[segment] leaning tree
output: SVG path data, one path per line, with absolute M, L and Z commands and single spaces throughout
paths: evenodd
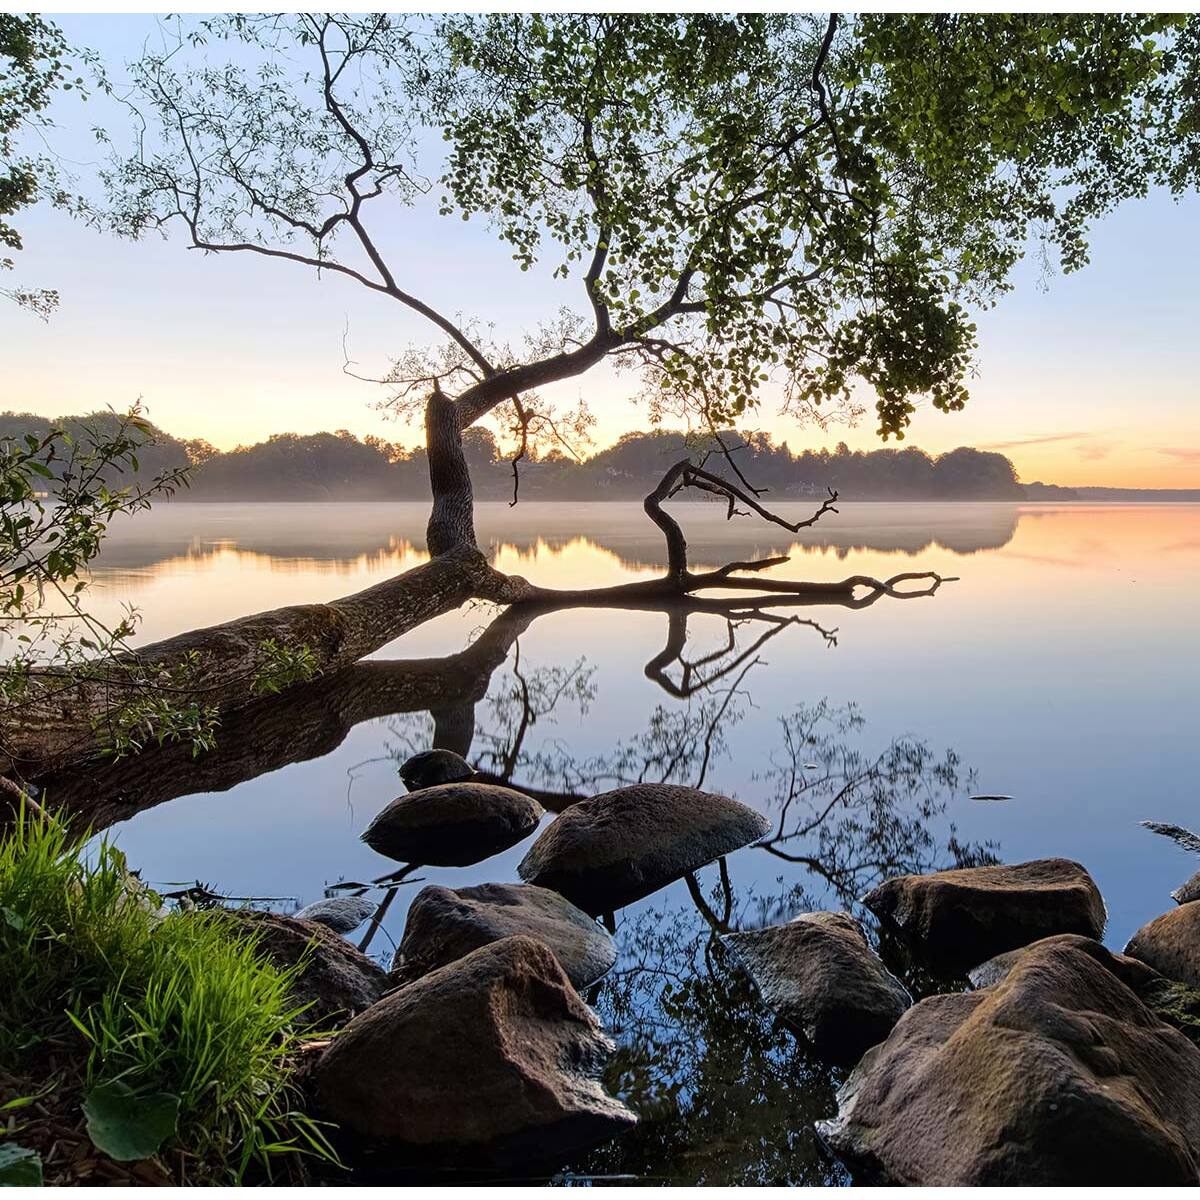
M 474 542 L 470 479 L 461 449 L 462 431 L 494 412 L 504 415 L 521 445 L 562 430 L 537 390 L 609 362 L 633 371 L 650 406 L 686 410 L 707 430 L 722 430 L 766 395 L 800 416 L 849 398 L 857 380 L 875 393 L 880 435 L 901 437 L 919 396 L 945 412 L 962 408 L 975 338 L 969 310 L 995 299 L 1033 238 L 1070 269 L 1085 262 L 1087 223 L 1154 184 L 1184 189 L 1196 174 L 1198 21 L 1147 15 L 536 15 L 414 17 L 326 15 L 228 16 L 176 27 L 177 44 L 133 62 L 127 101 L 138 115 L 136 152 L 113 160 L 103 218 L 121 233 L 179 226 L 200 251 L 262 255 L 345 279 L 422 316 L 436 344 L 401 355 L 387 379 L 396 409 L 424 408 L 433 503 L 427 538 L 432 555 Z M 486 336 L 488 317 L 502 317 L 505 297 L 464 294 L 451 313 L 428 302 L 433 285 L 381 248 L 404 225 L 404 208 L 422 203 L 449 217 L 484 217 L 519 271 L 545 267 L 576 284 L 577 306 L 552 313 L 518 345 Z M 686 471 L 679 482 L 722 486 Z
M 769 509 L 720 433 L 765 398 L 804 418 L 874 393 L 879 435 L 902 437 L 919 398 L 946 412 L 962 408 L 975 345 L 971 312 L 996 300 L 1031 246 L 1069 271 L 1086 263 L 1088 223 L 1154 186 L 1184 192 L 1200 173 L 1200 18 L 1136 14 L 688 15 L 229 15 L 168 25 L 176 39 L 130 64 L 128 84 L 106 83 L 134 114 L 133 148 L 114 146 L 94 220 L 130 237 L 177 228 L 202 253 L 260 255 L 364 288 L 426 320 L 432 342 L 402 352 L 385 378 L 391 405 L 409 415 L 423 409 L 433 504 L 427 531 L 432 563 L 359 597 L 252 617 L 142 652 L 164 663 L 196 650 L 217 704 L 237 702 L 257 668 L 227 669 L 266 642 L 306 647 L 318 668 L 336 667 L 473 595 L 505 602 L 655 603 L 713 587 L 851 604 L 856 593 L 893 594 L 898 580 L 815 585 L 744 576 L 770 563 L 735 563 L 698 575 L 688 570 L 686 541 L 662 503 L 684 488 L 700 489 L 793 531 L 817 518 L 793 523 Z M 678 412 L 715 437 L 716 456 L 673 464 L 646 504 L 668 540 L 666 577 L 594 594 L 556 594 L 494 572 L 476 550 L 463 432 L 493 413 L 516 433 L 514 468 L 534 440 L 568 437 L 572 415 L 547 402 L 545 388 L 608 363 L 630 371 L 652 413 Z M 430 302 L 437 280 L 421 277 L 387 245 L 404 239 L 406 212 L 425 204 L 449 218 L 483 218 L 518 270 L 546 271 L 578 298 L 515 341 L 487 333 L 506 300 L 467 288 L 451 312 Z

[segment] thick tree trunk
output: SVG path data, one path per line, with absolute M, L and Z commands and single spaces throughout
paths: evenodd
M 436 386 L 425 410 L 433 506 L 427 531 L 431 561 L 402 575 L 332 603 L 290 606 L 185 634 L 100 664 L 82 679 L 51 669 L 38 673 L 20 711 L 0 710 L 0 773 L 42 772 L 119 743 L 128 731 L 130 715 L 136 713 L 142 741 L 156 737 L 154 705 L 163 701 L 175 712 L 193 705 L 225 715 L 263 696 L 283 650 L 293 666 L 301 650 L 315 674 L 336 673 L 412 629 L 475 598 L 518 607 L 526 618 L 557 607 L 588 606 L 636 609 L 680 606 L 693 611 L 716 611 L 725 615 L 817 603 L 862 609 L 885 595 L 901 598 L 932 594 L 945 580 L 930 572 L 907 572 L 882 581 L 861 575 L 819 584 L 739 576 L 779 565 L 785 558 L 729 563 L 715 570 L 695 574 L 688 569 L 686 538 L 662 504 L 687 486 L 721 496 L 733 517 L 737 503 L 794 533 L 832 509 L 835 493 L 809 519 L 792 523 L 766 509 L 753 496 L 685 459 L 673 466 L 645 501 L 645 510 L 666 538 L 667 570 L 661 578 L 603 588 L 562 590 L 541 588 L 495 571 L 475 546 L 471 479 L 463 452 L 459 409 Z M 433 705 L 437 745 L 457 749 L 469 747 L 474 728 L 473 700 L 451 691 L 442 705 Z M 712 590 L 755 595 L 706 599 L 696 593 Z M 915 591 L 899 591 L 898 584 L 920 580 L 928 586 Z
M 335 750 L 357 723 L 392 715 L 458 707 L 473 714 L 474 704 L 486 695 L 492 675 L 505 661 L 512 646 L 533 618 L 510 610 L 492 623 L 466 650 L 441 658 L 358 662 L 306 686 L 297 686 L 279 695 L 258 699 L 225 715 L 214 750 L 196 757 L 186 744 L 169 743 L 117 761 L 70 764 L 36 776 L 33 780 L 55 810 L 82 821 L 97 831 L 178 796 L 222 791 L 286 765 L 318 758 Z M 460 752 L 470 752 L 469 739 Z
M 473 495 L 471 479 L 463 450 L 459 414 L 455 404 L 436 385 L 426 405 L 425 421 L 427 454 L 432 497 L 432 507 L 427 529 L 427 544 L 430 555 L 437 557 L 460 547 L 476 547 L 473 519 Z
M 177 705 L 197 703 L 225 713 L 253 701 L 263 693 L 262 682 L 272 668 L 268 642 L 289 650 L 307 649 L 314 672 L 326 676 L 354 663 L 408 631 L 471 600 L 484 598 L 504 605 L 523 598 L 530 586 L 522 579 L 499 574 L 475 548 L 461 547 L 403 574 L 331 603 L 288 606 L 180 635 L 103 664 L 89 680 L 73 683 L 55 670 L 36 676 L 33 691 L 18 714 L 7 714 L 0 736 L 0 771 L 84 757 L 110 742 L 124 705 L 146 695 L 160 695 Z

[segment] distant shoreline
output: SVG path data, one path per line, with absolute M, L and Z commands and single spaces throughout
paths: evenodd
M 1091 485 L 1071 487 L 1038 481 L 1022 482 L 1011 460 L 999 452 L 962 447 L 932 456 L 914 446 L 853 451 L 842 441 L 832 448 L 794 450 L 755 430 L 738 431 L 737 462 L 728 466 L 718 444 L 675 429 L 636 430 L 582 460 L 552 449 L 541 458 L 530 454 L 514 480 L 514 465 L 489 430 L 473 426 L 463 435 L 463 453 L 477 502 L 509 502 L 519 482 L 520 499 L 554 503 L 641 502 L 658 484 L 665 470 L 684 455 L 707 453 L 708 471 L 720 475 L 743 474 L 776 503 L 819 503 L 836 491 L 845 503 L 1101 503 L 1172 504 L 1200 502 L 1200 488 L 1126 488 Z M 426 452 L 348 433 L 277 434 L 263 442 L 222 452 L 202 440 L 184 441 L 150 425 L 133 473 L 143 481 L 186 466 L 190 485 L 177 491 L 177 500 L 190 503 L 383 503 L 427 500 L 430 488 Z M 0 413 L 0 447 L 17 439 L 45 437 L 54 425 L 73 433 L 85 446 L 98 431 L 117 432 L 120 419 L 106 412 L 50 420 L 33 413 Z M 111 487 L 125 486 L 132 478 L 115 472 L 103 481 Z

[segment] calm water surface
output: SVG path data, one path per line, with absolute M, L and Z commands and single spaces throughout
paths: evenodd
M 713 1183 L 842 1182 L 811 1136 L 811 1121 L 832 1111 L 838 1076 L 811 1063 L 729 968 L 713 933 L 821 906 L 848 906 L 884 875 L 967 862 L 1063 855 L 1085 863 L 1109 904 L 1108 944 L 1119 948 L 1138 925 L 1172 905 L 1168 893 L 1197 867 L 1184 852 L 1137 826 L 1143 817 L 1198 826 L 1200 696 L 1195 677 L 1196 580 L 1200 577 L 1200 506 L 848 505 L 802 536 L 725 517 L 722 507 L 682 505 L 695 567 L 783 552 L 792 558 L 777 574 L 823 580 L 924 569 L 961 577 L 929 599 L 786 611 L 823 628 L 691 614 L 682 659 L 663 654 L 673 629 L 666 613 L 573 610 L 538 617 L 490 673 L 480 664 L 440 716 L 478 765 L 528 787 L 587 794 L 639 777 L 700 783 L 758 806 L 776 822 L 777 843 L 730 856 L 727 882 L 714 865 L 618 915 L 619 968 L 592 999 L 621 1047 L 607 1080 L 643 1117 L 637 1132 L 562 1168 L 571 1173 Z M 219 750 L 194 765 L 170 755 L 138 772 L 116 767 L 95 785 L 113 834 L 146 879 L 160 885 L 199 880 L 231 895 L 285 897 L 279 909 L 316 900 L 331 882 L 377 878 L 392 866 L 358 841 L 365 824 L 400 791 L 395 764 L 432 741 L 433 717 L 412 705 L 403 661 L 456 654 L 481 636 L 496 612 L 481 605 L 443 618 L 380 650 L 374 659 L 402 664 L 267 709 L 222 731 Z M 280 604 L 333 599 L 424 561 L 424 505 L 175 505 L 119 525 L 95 574 L 97 608 L 138 607 L 144 642 Z M 479 537 L 499 568 L 548 585 L 608 584 L 652 575 L 662 568 L 662 541 L 636 505 L 481 505 Z M 421 869 L 422 879 L 450 886 L 513 879 L 527 844 L 468 869 Z M 388 959 L 415 887 L 401 887 L 373 951 Z

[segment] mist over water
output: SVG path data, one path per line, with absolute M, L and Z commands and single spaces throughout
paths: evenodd
M 601 792 L 612 775 L 661 777 L 670 752 L 678 755 L 676 782 L 701 783 L 778 817 L 788 728 L 814 731 L 802 755 L 844 766 L 850 753 L 871 764 L 896 741 L 924 746 L 920 777 L 886 785 L 855 817 L 785 845 L 808 866 L 753 847 L 729 856 L 729 891 L 713 866 L 698 873 L 701 904 L 681 881 L 618 915 L 618 971 L 594 1001 L 623 1047 L 609 1083 L 648 1113 L 637 1133 L 573 1166 L 582 1171 L 666 1174 L 682 1182 L 835 1182 L 841 1175 L 820 1156 L 803 1123 L 830 1112 L 836 1078 L 812 1066 L 705 947 L 713 926 L 761 925 L 815 906 L 847 906 L 898 863 L 926 870 L 988 852 L 1007 862 L 1055 854 L 1080 861 L 1094 874 L 1109 907 L 1108 944 L 1119 949 L 1137 926 L 1171 906 L 1169 892 L 1197 868 L 1185 851 L 1137 826 L 1145 818 L 1198 826 L 1200 692 L 1191 655 L 1200 549 L 1200 506 L 1022 506 L 1003 504 L 848 504 L 800 536 L 724 516 L 723 506 L 677 505 L 696 567 L 773 554 L 791 555 L 777 575 L 820 580 L 928 569 L 959 578 L 928 599 L 883 600 L 861 611 L 812 606 L 779 627 L 692 613 L 684 655 L 660 662 L 672 631 L 667 613 L 574 609 L 537 617 L 479 684 L 469 759 L 485 766 L 504 759 L 526 714 L 513 784 Z M 151 884 L 202 882 L 229 894 L 316 900 L 332 882 L 376 878 L 393 866 L 358 841 L 369 820 L 402 789 L 395 765 L 431 741 L 429 710 L 405 708 L 407 661 L 461 653 L 496 615 L 483 604 L 443 617 L 386 647 L 350 682 L 328 681 L 315 697 L 226 722 L 213 761 L 150 764 L 139 781 L 118 766 L 73 786 L 105 803 L 112 835 Z M 95 573 L 94 607 L 105 617 L 127 603 L 141 610 L 143 642 L 282 604 L 333 599 L 424 561 L 422 504 L 248 505 L 168 505 L 115 526 Z M 608 584 L 656 574 L 664 560 L 661 539 L 636 504 L 479 506 L 478 539 L 500 569 L 552 586 Z M 419 878 L 451 887 L 513 879 L 527 843 L 470 868 L 421 868 Z M 418 885 L 401 888 L 373 951 L 388 959 Z M 662 971 L 699 981 L 663 1014 Z M 683 696 L 710 668 L 684 669 L 707 659 L 736 668 Z M 749 1088 L 756 1100 L 730 1098 L 704 1106 L 703 1091 Z M 718 1112 L 737 1113 L 747 1128 L 724 1129 Z M 951 756 L 953 779 L 935 772 Z

